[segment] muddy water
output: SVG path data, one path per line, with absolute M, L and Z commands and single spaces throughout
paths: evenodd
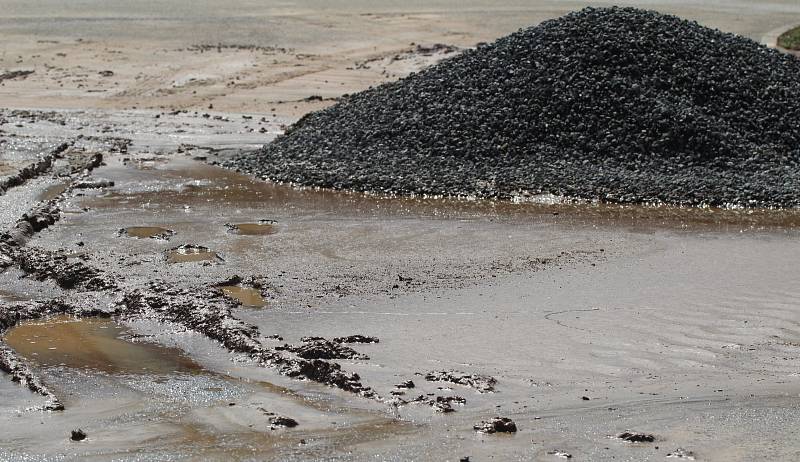
M 47 187 L 41 192 L 39 196 L 39 200 L 48 201 L 56 198 L 66 190 L 69 185 L 67 182 L 60 182 Z
M 226 225 L 228 228 L 230 234 L 255 236 L 262 235 L 268 235 L 277 233 L 277 227 L 275 223 L 270 221 L 270 222 L 249 223 L 231 224 Z
M 182 246 L 167 252 L 167 263 L 171 264 L 212 261 L 221 261 L 221 257 L 215 252 L 207 248 L 199 246 Z
M 176 234 L 174 231 L 166 228 L 151 226 L 132 226 L 121 230 L 123 235 L 140 239 L 150 238 L 155 239 L 163 239 L 165 240 Z
M 311 213 L 337 214 L 341 216 L 384 217 L 427 217 L 443 219 L 457 219 L 488 218 L 505 222 L 522 220 L 568 226 L 621 228 L 639 230 L 669 229 L 692 232 L 697 231 L 737 232 L 800 229 L 800 210 L 691 208 L 657 205 L 625 205 L 570 202 L 558 197 L 526 197 L 513 201 L 472 200 L 431 197 L 406 197 L 380 196 L 312 188 L 296 188 L 257 180 L 242 174 L 182 158 L 175 158 L 154 171 L 135 174 L 129 169 L 113 169 L 109 175 L 121 174 L 128 181 L 138 181 L 138 184 L 119 182 L 116 191 L 84 199 L 82 206 L 100 209 L 112 209 L 124 206 L 160 210 L 183 208 L 186 212 L 212 204 L 233 211 L 244 208 L 256 210 L 275 216 Z M 270 233 L 266 222 L 242 223 L 247 230 Z
M 244 287 L 236 285 L 232 285 L 228 286 L 220 286 L 220 289 L 227 295 L 237 300 L 245 307 L 256 308 L 265 306 L 266 302 L 263 297 L 260 290 L 254 288 Z
M 25 322 L 11 329 L 5 336 L 5 341 L 22 356 L 42 367 L 62 366 L 79 369 L 89 369 L 114 374 L 149 374 L 200 373 L 203 369 L 178 350 L 144 342 L 134 342 L 122 339 L 130 333 L 110 319 L 90 318 L 79 319 L 61 316 L 44 321 Z

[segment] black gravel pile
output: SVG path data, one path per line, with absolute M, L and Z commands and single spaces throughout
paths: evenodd
M 356 94 L 327 109 L 307 115 L 282 136 L 259 151 L 230 160 L 226 165 L 269 179 L 323 187 L 403 194 L 470 195 L 501 198 L 544 193 L 614 202 L 662 202 L 680 204 L 771 206 L 799 206 L 800 198 L 800 60 L 769 49 L 750 40 L 659 13 L 628 8 L 586 9 L 524 30 L 462 54 L 405 79 Z

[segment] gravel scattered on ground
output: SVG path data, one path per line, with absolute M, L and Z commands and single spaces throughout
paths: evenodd
M 747 39 L 652 11 L 616 8 L 587 8 L 524 30 L 466 52 L 404 79 L 352 95 L 332 107 L 305 116 L 280 137 L 259 151 L 239 155 L 223 164 L 271 180 L 315 186 L 393 194 L 421 194 L 507 198 L 549 195 L 623 203 L 639 202 L 689 205 L 800 206 L 800 124 L 795 123 L 800 115 L 800 60 Z

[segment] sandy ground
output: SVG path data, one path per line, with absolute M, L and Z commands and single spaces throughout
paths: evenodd
M 784 30 L 800 16 L 800 6 L 793 0 L 773 1 L 769 3 L 719 0 L 699 3 L 659 1 L 615 2 L 505 0 L 491 3 L 444 0 L 403 3 L 365 1 L 329 2 L 320 1 L 276 2 L 240 1 L 224 3 L 175 0 L 158 4 L 120 1 L 69 3 L 49 0 L 40 2 L 8 1 L 0 13 L 0 71 L 35 71 L 26 77 L 0 82 L 0 102 L 3 107 L 89 109 L 183 109 L 202 110 L 211 106 L 220 111 L 298 116 L 331 101 L 302 101 L 314 95 L 328 100 L 388 80 L 395 79 L 442 57 L 410 53 L 419 45 L 426 47 L 439 43 L 462 48 L 492 40 L 526 26 L 587 6 L 635 5 L 677 15 L 774 45 L 774 31 Z
M 402 199 L 301 189 L 259 181 L 207 164 L 238 149 L 257 148 L 306 111 L 331 103 L 337 96 L 406 74 L 451 54 L 418 48 L 440 43 L 463 48 L 582 6 L 586 2 L 406 2 L 402 7 L 382 2 L 313 3 L 234 2 L 218 8 L 214 3 L 173 2 L 157 11 L 151 3 L 121 2 L 86 3 L 68 8 L 55 2 L 8 2 L 0 13 L 1 71 L 34 70 L 29 76 L 2 81 L 0 119 L 0 178 L 10 175 L 65 139 L 75 142 L 68 155 L 104 154 L 105 163 L 91 177 L 115 181 L 113 187 L 73 191 L 63 198 L 61 220 L 29 242 L 30 247 L 64 251 L 137 287 L 155 277 L 200 291 L 235 276 L 259 281 L 265 307 L 237 309 L 236 316 L 259 327 L 266 345 L 298 344 L 303 336 L 372 335 L 381 343 L 351 345 L 370 358 L 339 361 L 386 400 L 368 399 L 315 383 L 289 379 L 229 352 L 203 336 L 171 324 L 59 320 L 26 324 L 8 333 L 4 339 L 26 357 L 65 404 L 65 412 L 30 411 L 43 400 L 5 379 L 0 384 L 0 460 L 461 460 L 562 460 L 555 452 L 570 453 L 573 460 L 663 460 L 683 447 L 698 460 L 798 460 L 797 409 L 800 334 L 797 290 L 800 217 L 796 211 L 713 210 L 526 203 L 462 202 L 431 198 Z M 800 5 L 792 1 L 765 3 L 719 1 L 702 3 L 637 2 L 759 40 L 800 16 Z M 48 281 L 37 282 L 13 267 L 0 274 L 0 303 L 62 296 L 87 303 L 113 303 L 102 295 L 65 290 Z M 0 226 L 5 231 L 37 201 L 55 197 L 64 178 L 45 175 L 0 195 Z M 493 393 L 424 378 L 424 373 L 441 370 L 488 375 L 498 380 Z M 207 262 L 167 263 L 166 252 L 181 244 L 204 245 L 221 257 Z M 479 435 L 471 426 L 496 415 L 513 418 L 520 430 L 514 435 Z M 275 234 L 252 236 L 232 234 L 226 224 L 253 223 L 274 219 Z M 133 226 L 158 226 L 176 232 L 167 240 L 131 238 L 118 231 Z M 403 403 L 419 396 L 465 398 L 450 414 L 423 404 Z M 612 437 L 627 429 L 652 433 L 654 443 L 628 443 Z M 272 428 L 269 412 L 296 418 L 297 428 Z M 90 437 L 80 444 L 68 440 L 73 428 L 84 428 Z M 131 140 L 126 152 L 111 152 L 119 139 Z M 393 386 L 408 379 L 417 386 L 403 391 Z

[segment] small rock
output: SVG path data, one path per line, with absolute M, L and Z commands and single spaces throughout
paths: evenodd
M 352 335 L 345 337 L 337 337 L 333 339 L 334 342 L 339 343 L 379 343 L 379 339 L 377 337 L 360 335 Z
M 655 442 L 655 436 L 651 434 L 642 433 L 638 432 L 627 431 L 621 433 L 617 435 L 617 438 L 627 441 L 632 442 Z
M 71 431 L 71 440 L 74 441 L 82 441 L 86 439 L 88 435 L 81 429 L 76 429 Z
M 491 434 L 498 432 L 503 433 L 514 433 L 518 431 L 515 423 L 511 419 L 503 417 L 495 417 L 488 421 L 483 421 L 473 427 L 477 432 Z
M 412 380 L 408 380 L 406 381 L 405 381 L 395 385 L 396 388 L 405 389 L 411 389 L 415 388 L 415 384 Z
M 298 426 L 298 422 L 290 417 L 280 416 L 274 416 L 269 418 L 269 421 L 273 428 L 280 427 L 289 428 L 293 428 Z

